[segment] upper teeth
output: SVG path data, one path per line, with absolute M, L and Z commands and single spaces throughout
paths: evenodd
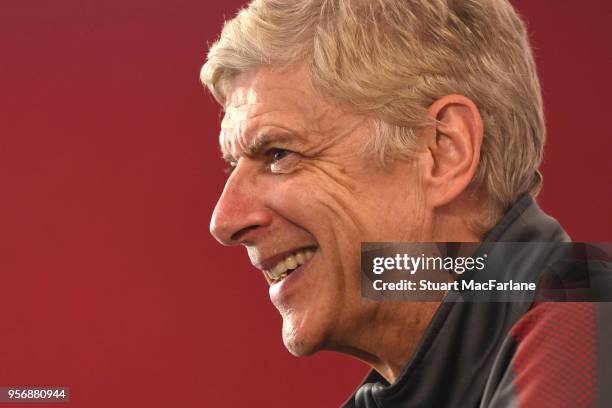
M 305 263 L 313 256 L 314 252 L 312 249 L 307 249 L 298 251 L 288 256 L 279 262 L 273 267 L 269 270 L 265 271 L 266 275 L 272 280 L 277 280 L 282 277 L 286 276 L 286 272 L 289 270 L 292 270 Z

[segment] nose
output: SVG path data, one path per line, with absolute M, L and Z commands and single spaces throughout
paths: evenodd
M 211 218 L 210 229 L 211 234 L 223 245 L 236 245 L 242 243 L 246 243 L 253 238 L 256 232 L 270 223 L 272 218 L 270 212 L 262 203 L 263 191 L 258 191 L 254 177 L 249 175 L 244 168 L 239 165 L 230 176 L 217 203 Z

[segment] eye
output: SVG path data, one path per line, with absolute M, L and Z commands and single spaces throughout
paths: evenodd
M 272 148 L 265 152 L 268 159 L 269 167 L 272 173 L 283 174 L 289 173 L 294 170 L 296 166 L 299 162 L 299 155 L 292 151 L 280 148 Z
M 290 152 L 288 150 L 277 148 L 273 148 L 267 151 L 267 153 L 272 163 L 277 162 L 281 160 L 287 156 Z

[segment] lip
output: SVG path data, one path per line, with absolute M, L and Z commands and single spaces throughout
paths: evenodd
M 290 294 L 294 291 L 300 280 L 309 270 L 314 259 L 317 258 L 318 250 L 315 250 L 313 256 L 305 264 L 301 265 L 279 282 L 271 283 L 269 287 L 269 295 L 271 300 L 274 305 L 279 305 L 285 303 Z
M 255 263 L 254 266 L 262 271 L 269 270 L 273 268 L 277 263 L 284 259 L 288 256 L 293 254 L 297 252 L 309 249 L 316 250 L 316 245 L 307 245 L 305 246 L 295 247 L 289 250 L 281 252 L 263 260 L 263 261 Z M 298 268 L 297 267 L 296 272 Z

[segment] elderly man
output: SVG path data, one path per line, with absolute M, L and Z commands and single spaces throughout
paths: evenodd
M 526 355 L 547 339 L 540 329 L 544 319 L 572 332 L 574 322 L 595 319 L 596 307 L 573 308 L 567 303 L 518 309 L 507 306 L 429 302 L 378 302 L 363 300 L 360 289 L 360 242 L 396 242 L 569 241 L 561 227 L 538 208 L 533 199 L 542 184 L 539 172 L 545 133 L 539 82 L 524 25 L 507 0 L 255 0 L 224 26 L 219 40 L 211 47 L 200 77 L 224 109 L 220 138 L 222 153 L 229 166 L 229 178 L 211 219 L 211 232 L 223 245 L 244 245 L 254 266 L 262 271 L 269 284 L 270 299 L 283 317 L 283 341 L 288 350 L 298 357 L 331 349 L 361 359 L 374 369 L 347 403 L 346 407 L 511 406 L 586 406 L 601 398 L 591 376 L 576 380 L 573 366 L 561 364 L 558 373 L 547 373 L 547 358 L 555 359 L 555 344 L 540 358 Z M 589 342 L 574 344 L 576 357 L 588 353 Z

